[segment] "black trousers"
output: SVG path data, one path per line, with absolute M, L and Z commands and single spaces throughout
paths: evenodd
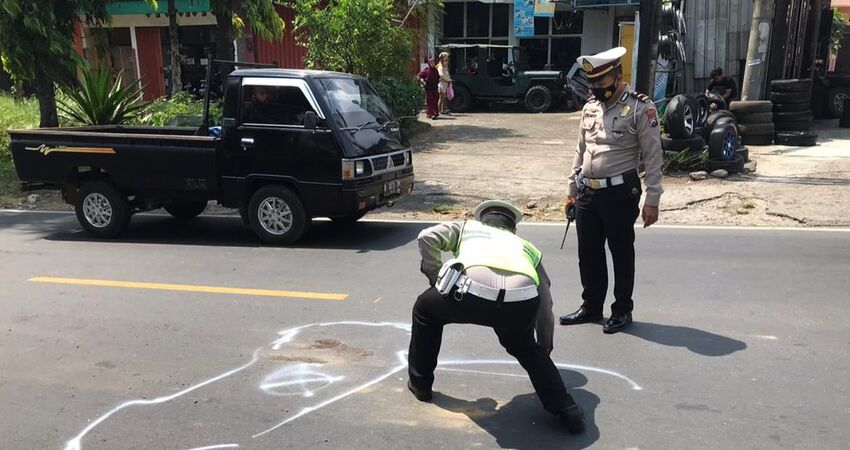
M 539 302 L 538 298 L 520 302 L 497 303 L 467 294 L 460 302 L 451 297 L 443 297 L 433 286 L 419 296 L 413 309 L 412 332 L 408 358 L 410 381 L 420 389 L 430 389 L 434 381 L 434 371 L 437 365 L 444 325 L 452 323 L 469 323 L 492 327 L 497 335 L 500 343 L 510 355 L 516 358 L 528 374 L 537 394 L 546 410 L 553 414 L 557 414 L 574 403 L 565 386 L 556 367 L 546 351 L 537 345 L 534 336 L 534 326 Z
M 607 242 L 613 261 L 615 282 L 614 287 L 615 302 L 611 306 L 612 314 L 621 314 L 633 311 L 633 295 L 635 267 L 634 237 L 634 225 L 639 213 L 639 203 L 642 192 L 638 175 L 634 171 L 624 175 L 625 184 L 597 190 L 586 188 L 579 192 L 576 204 L 576 225 L 578 236 L 578 249 L 580 276 L 583 288 L 583 306 L 591 313 L 602 313 L 608 286 L 608 273 L 605 246 Z

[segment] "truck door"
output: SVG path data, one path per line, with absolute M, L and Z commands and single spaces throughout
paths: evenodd
M 257 179 L 272 180 L 293 184 L 309 215 L 331 214 L 335 211 L 325 211 L 329 205 L 338 205 L 341 188 L 340 169 L 341 151 L 334 135 L 324 124 L 325 116 L 305 80 L 293 78 L 257 78 L 245 77 L 242 82 L 241 102 L 239 116 L 237 159 L 240 173 L 249 181 Z M 317 129 L 306 129 L 304 125 L 305 115 L 310 111 L 317 113 L 320 125 Z

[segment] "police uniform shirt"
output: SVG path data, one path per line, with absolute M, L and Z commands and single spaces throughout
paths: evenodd
M 661 182 L 662 151 L 657 110 L 649 98 L 634 91 L 627 85 L 617 101 L 610 105 L 592 97 L 583 107 L 576 153 L 569 178 L 569 195 L 574 197 L 578 195 L 575 170 L 581 166 L 583 176 L 590 178 L 604 178 L 616 176 L 638 168 L 641 157 L 644 161 L 645 171 L 646 196 L 645 205 L 658 206 L 663 189 Z

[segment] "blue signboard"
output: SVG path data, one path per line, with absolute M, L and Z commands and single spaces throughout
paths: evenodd
M 514 35 L 517 37 L 529 37 L 534 36 L 534 14 L 535 0 L 514 0 Z

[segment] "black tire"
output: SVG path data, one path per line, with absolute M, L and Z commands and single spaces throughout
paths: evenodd
M 705 147 L 705 142 L 701 136 L 696 135 L 687 139 L 672 139 L 669 135 L 661 134 L 662 150 L 677 152 L 683 151 L 700 152 Z
M 703 138 L 704 141 L 706 133 L 705 131 L 705 128 L 701 126 L 694 128 L 694 136 L 697 136 Z
M 812 88 L 812 79 L 786 79 L 784 80 L 775 80 L 771 81 L 771 91 L 776 92 L 791 93 L 810 92 Z
M 775 131 L 806 131 L 810 130 L 812 123 L 812 119 L 811 116 L 808 120 L 790 121 L 775 121 Z
M 539 113 L 546 112 L 551 107 L 552 101 L 552 93 L 548 87 L 541 85 L 535 85 L 528 89 L 525 95 L 524 103 L 527 110 L 533 113 Z
M 736 126 L 729 124 L 716 125 L 710 135 L 708 142 L 708 155 L 710 160 L 732 160 L 735 156 L 735 150 L 740 146 Z
M 711 113 L 715 116 L 709 118 L 706 123 L 703 136 L 707 143 L 711 132 L 716 126 L 723 124 L 728 124 L 737 125 L 737 122 L 733 115 L 728 111 L 718 111 Z
M 773 121 L 778 122 L 799 121 L 810 120 L 812 119 L 812 114 L 811 110 L 807 110 L 788 112 L 777 112 L 773 113 Z
M 738 125 L 739 132 L 741 136 L 755 135 L 770 134 L 774 132 L 775 126 L 773 122 L 767 122 L 769 123 L 749 124 L 744 124 Z
M 87 181 L 79 188 L 75 203 L 75 213 L 82 228 L 91 235 L 98 238 L 116 238 L 128 227 L 131 215 L 127 196 L 120 192 L 110 183 L 103 181 Z
M 761 113 L 767 113 L 772 112 L 773 107 L 773 103 L 769 101 L 732 101 L 729 106 L 729 110 L 738 115 Z
M 773 142 L 773 134 L 767 134 L 757 135 L 745 135 L 741 136 L 741 143 L 750 146 L 756 146 L 771 145 Z
M 695 102 L 684 95 L 677 95 L 669 101 L 665 114 L 665 130 L 673 139 L 687 139 L 692 137 L 696 126 L 697 112 L 695 109 Z
M 707 163 L 707 169 L 709 173 L 719 169 L 727 170 L 729 174 L 732 174 L 742 172 L 744 168 L 744 160 L 742 155 L 736 153 L 731 160 L 709 160 Z
M 828 100 L 826 105 L 829 112 L 835 116 L 840 118 L 843 113 L 843 100 L 849 98 L 850 98 L 850 88 L 846 87 L 837 87 L 830 89 L 827 95 Z
M 810 93 L 791 93 L 775 92 L 771 92 L 770 96 L 770 100 L 775 103 L 794 103 L 798 104 L 800 103 L 809 104 L 811 97 Z
M 473 106 L 473 97 L 469 89 L 463 85 L 453 85 L 454 97 L 449 103 L 449 108 L 454 112 L 466 112 Z
M 744 162 L 748 162 L 749 160 L 749 151 L 747 147 L 743 146 L 742 146 L 737 149 L 736 148 L 736 153 L 742 156 Z
M 712 105 L 716 105 L 715 111 L 728 110 L 728 106 L 726 102 L 723 97 L 717 94 L 713 93 L 709 93 L 707 96 L 709 107 Z
M 205 210 L 207 206 L 207 200 L 194 200 L 192 201 L 185 201 L 175 202 L 164 206 L 164 209 L 172 216 L 178 219 L 185 220 L 190 220 L 195 218 Z
M 738 123 L 745 124 L 756 124 L 769 123 L 773 121 L 774 113 L 768 112 L 761 112 L 757 113 L 735 113 L 735 116 Z
M 335 217 L 330 217 L 331 221 L 337 224 L 343 225 L 347 225 L 355 223 L 365 216 L 368 213 L 365 211 L 358 211 L 347 216 Z
M 698 117 L 697 122 L 697 126 L 700 127 L 704 126 L 706 120 L 711 111 L 709 109 L 708 97 L 704 94 L 698 94 L 692 97 L 697 105 Z
M 308 225 L 309 219 L 306 214 L 301 201 L 297 194 L 290 189 L 279 185 L 270 185 L 261 188 L 255 192 L 251 198 L 248 210 L 251 228 L 258 237 L 264 242 L 275 245 L 289 245 L 301 238 Z M 267 214 L 261 214 L 261 210 L 265 212 L 271 211 L 271 217 Z
M 775 133 L 775 145 L 798 146 L 815 146 L 817 143 L 817 134 L 810 131 L 789 132 L 783 131 Z
M 773 113 L 782 112 L 792 112 L 810 110 L 810 103 L 774 103 L 773 108 Z

